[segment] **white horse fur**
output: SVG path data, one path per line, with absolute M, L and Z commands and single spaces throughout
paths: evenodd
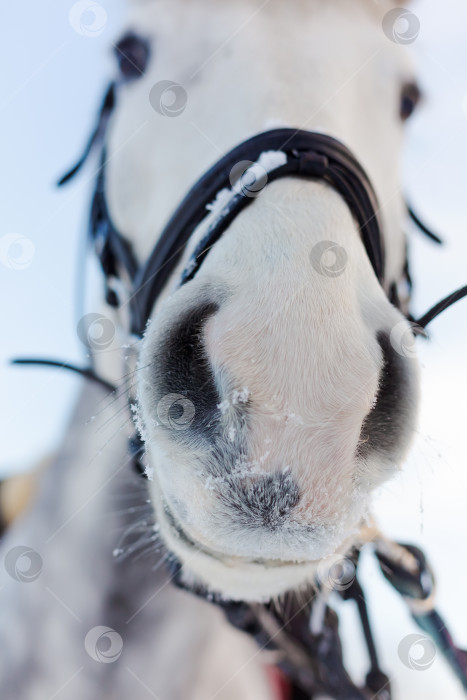
M 388 343 L 393 327 L 404 323 L 402 314 L 386 299 L 390 283 L 402 283 L 405 247 L 398 158 L 404 130 L 398 113 L 402 86 L 414 79 L 405 49 L 387 39 L 380 23 L 390 4 L 360 0 L 224 1 L 155 0 L 133 4 L 129 27 L 150 40 L 153 53 L 145 76 L 119 89 L 118 107 L 110 129 L 108 185 L 110 212 L 117 227 L 132 243 L 141 262 L 147 257 L 164 223 L 187 190 L 210 165 L 234 145 L 273 124 L 325 132 L 343 141 L 361 161 L 374 186 L 381 206 L 386 248 L 386 291 L 378 284 L 348 207 L 336 192 L 323 183 L 289 178 L 268 185 L 252 205 L 239 215 L 212 249 L 194 280 L 177 290 L 179 275 L 207 222 L 197 229 L 182 261 L 154 311 L 143 342 L 138 377 L 138 420 L 146 443 L 148 464 L 154 471 L 151 492 L 163 540 L 183 565 L 184 577 L 234 599 L 263 600 L 314 579 L 318 562 L 354 542 L 374 488 L 396 472 L 406 453 L 415 426 L 417 399 L 417 364 Z M 189 425 L 186 430 L 171 429 L 161 416 L 161 406 L 185 395 L 189 391 L 194 415 L 207 414 L 216 427 L 213 434 Z M 147 98 L 152 86 L 165 78 L 181 84 L 187 93 L 186 110 L 174 119 L 155 112 Z M 309 261 L 313 246 L 328 239 L 345 250 L 346 264 L 343 273 L 333 278 L 316 272 Z M 386 361 L 391 376 L 376 404 L 380 415 L 370 436 L 362 426 L 381 389 Z M 362 455 L 358 446 L 369 439 L 370 448 Z

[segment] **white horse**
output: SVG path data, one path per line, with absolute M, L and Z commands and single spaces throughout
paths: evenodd
M 109 125 L 107 142 L 106 193 L 112 221 L 144 262 L 176 204 L 200 175 L 230 148 L 252 135 L 276 125 L 324 132 L 346 143 L 367 171 L 380 202 L 386 248 L 385 289 L 377 280 L 348 207 L 338 193 L 322 182 L 290 178 L 268 184 L 248 209 L 241 213 L 210 252 L 195 278 L 178 289 L 180 273 L 211 219 L 200 225 L 152 314 L 146 335 L 139 345 L 137 420 L 146 444 L 145 466 L 152 475 L 150 493 L 163 543 L 180 561 L 185 582 L 197 582 L 229 599 L 265 600 L 314 580 L 319 563 L 336 552 L 345 553 L 359 535 L 373 489 L 397 471 L 408 449 L 417 417 L 417 363 L 393 341 L 410 326 L 387 296 L 396 288 L 403 309 L 406 305 L 404 206 L 399 183 L 399 154 L 403 139 L 403 120 L 412 107 L 414 73 L 404 48 L 388 38 L 381 25 L 393 3 L 367 0 L 195 0 L 132 1 L 127 28 L 150 43 L 150 60 L 141 77 L 118 84 L 116 109 Z M 28 517 L 10 530 L 3 545 L 5 552 L 27 543 L 41 554 L 45 566 L 38 578 L 24 587 L 10 568 L 3 584 L 7 656 L 0 685 L 1 697 L 45 700 L 66 689 L 67 697 L 111 698 L 145 697 L 205 699 L 268 698 L 272 694 L 254 648 L 227 627 L 214 607 L 168 587 L 165 579 L 129 557 L 120 569 L 108 557 L 145 498 L 136 491 L 134 509 L 105 529 L 101 515 L 115 509 L 116 495 L 135 487 L 121 465 L 129 424 L 116 431 L 125 404 L 108 402 L 102 410 L 100 391 L 86 387 L 63 450 Z M 103 624 L 121 632 L 125 665 L 98 664 L 87 634 Z M 173 417 L 173 394 L 189 396 L 195 417 L 184 431 Z M 122 376 L 121 361 L 109 362 L 111 347 L 95 357 L 98 373 L 117 384 Z M 314 267 L 309 254 L 325 240 L 344 253 L 345 263 L 336 275 L 331 251 Z M 153 88 L 171 80 L 175 104 L 155 103 Z M 127 343 L 125 314 L 115 314 L 117 358 Z M 215 433 L 208 433 L 196 417 L 212 416 Z
M 390 3 L 283 1 L 192 2 L 134 2 L 130 27 L 151 42 L 151 58 L 143 76 L 118 88 L 118 108 L 109 130 L 107 186 L 110 213 L 116 227 L 132 244 L 140 262 L 147 257 L 159 231 L 187 189 L 211 164 L 234 145 L 274 124 L 321 131 L 343 141 L 362 163 L 376 189 L 383 221 L 386 253 L 385 289 L 377 280 L 348 207 L 339 194 L 322 182 L 289 178 L 269 184 L 246 211 L 242 212 L 212 249 L 195 278 L 179 290 L 176 285 L 183 268 L 210 221 L 209 217 L 195 232 L 181 262 L 153 312 L 140 355 L 138 418 L 147 449 L 147 462 L 154 471 L 151 493 L 164 542 L 182 563 L 185 577 L 233 599 L 263 600 L 313 579 L 318 562 L 355 541 L 373 489 L 396 472 L 403 460 L 415 428 L 417 401 L 417 361 L 402 354 L 392 340 L 394 327 L 406 329 L 404 317 L 387 298 L 394 286 L 406 304 L 404 206 L 399 183 L 399 152 L 402 145 L 407 87 L 415 82 L 405 48 L 389 40 L 381 26 Z M 176 395 L 190 399 L 194 419 L 188 430 L 170 429 L 161 415 Z M 346 258 L 340 274 L 325 274 L 334 260 L 323 258 L 317 272 L 309 256 L 322 241 L 330 241 Z M 149 98 L 152 89 L 173 80 L 172 98 L 185 101 L 171 110 Z M 202 427 L 206 414 L 211 422 L 209 431 Z

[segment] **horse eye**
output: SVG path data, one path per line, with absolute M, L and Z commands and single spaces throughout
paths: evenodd
M 400 117 L 403 122 L 411 116 L 418 104 L 421 98 L 421 93 L 420 89 L 416 83 L 408 83 L 403 87 L 401 95 L 400 106 Z
M 139 77 L 143 75 L 147 66 L 150 54 L 150 47 L 148 41 L 134 33 L 130 32 L 119 41 L 114 48 L 115 54 L 121 75 L 124 80 L 131 80 Z

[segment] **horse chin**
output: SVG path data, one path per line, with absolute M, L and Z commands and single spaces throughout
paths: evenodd
M 222 554 L 206 547 L 192 538 L 176 519 L 159 493 L 154 503 L 157 521 L 161 538 L 170 553 L 180 565 L 180 583 L 187 588 L 200 589 L 226 600 L 253 602 L 266 602 L 291 590 L 309 590 L 316 587 L 316 582 L 321 580 L 323 571 L 330 565 L 343 559 L 349 552 L 357 539 L 356 534 L 346 539 L 327 560 L 300 561 L 277 559 L 249 560 L 243 557 Z

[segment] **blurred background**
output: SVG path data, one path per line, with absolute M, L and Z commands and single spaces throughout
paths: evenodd
M 54 449 L 66 425 L 80 381 L 67 371 L 10 368 L 9 358 L 21 356 L 57 357 L 84 364 L 86 350 L 77 336 L 76 325 L 81 315 L 78 302 L 84 293 L 79 262 L 83 255 L 93 175 L 92 167 L 72 187 L 57 189 L 56 182 L 79 158 L 93 127 L 97 111 L 113 70 L 112 44 L 120 31 L 125 2 L 121 0 L 99 3 L 106 13 L 99 18 L 94 33 L 82 34 L 70 23 L 69 12 L 74 2 L 55 3 L 51 0 L 36 3 L 21 1 L 5 4 L 1 11 L 4 37 L 0 49 L 4 66 L 0 102 L 3 164 L 0 175 L 2 220 L 0 238 L 14 234 L 21 237 L 16 245 L 24 247 L 24 263 L 0 264 L 0 316 L 2 320 L 0 373 L 3 401 L 0 410 L 1 449 L 0 460 L 0 477 L 31 468 L 40 456 Z M 87 262 L 87 293 L 100 283 L 91 255 Z
M 0 441 L 0 478 L 32 469 L 43 456 L 53 452 L 66 425 L 80 381 L 64 371 L 9 367 L 10 358 L 20 356 L 58 357 L 84 365 L 86 353 L 75 332 L 80 313 L 76 301 L 83 293 L 77 262 L 83 256 L 92 174 L 89 170 L 70 188 L 58 191 L 54 183 L 80 156 L 112 69 L 111 43 L 118 34 L 125 0 L 100 0 L 106 18 L 92 35 L 81 34 L 68 20 L 72 1 L 31 3 L 18 0 L 1 7 L 3 39 L 0 45 L 3 67 L 0 106 L 2 140 L 0 258 L 0 316 L 2 323 L 0 353 Z M 438 574 L 440 609 L 452 623 L 457 641 L 467 647 L 467 604 L 462 600 L 467 586 L 467 462 L 464 439 L 467 429 L 467 300 L 461 301 L 432 324 L 430 342 L 419 341 L 423 394 L 419 435 L 402 475 L 381 490 L 374 509 L 385 533 L 401 541 L 414 542 L 425 548 Z M 421 31 L 412 47 L 426 99 L 408 126 L 402 177 L 407 195 L 424 220 L 446 240 L 443 249 L 432 244 L 416 231 L 409 230 L 410 256 L 414 288 L 413 311 L 416 317 L 453 289 L 467 283 L 467 11 L 464 0 L 424 0 L 410 5 L 420 19 Z M 369 561 L 364 561 L 366 579 L 371 581 L 370 610 L 386 613 L 387 628 L 378 630 L 388 667 L 393 665 L 395 650 L 384 645 L 388 630 L 400 638 L 404 629 L 412 629 L 406 612 Z M 450 700 L 463 696 L 439 660 L 425 678 L 427 698 L 438 698 L 442 686 Z M 402 669 L 397 680 L 409 693 L 419 674 Z M 88 262 L 89 289 L 97 289 L 100 282 L 92 257 Z M 362 665 L 357 645 L 350 643 L 345 651 L 353 665 Z M 23 254 L 16 261 L 5 256 L 6 246 L 17 245 Z M 352 613 L 346 609 L 341 612 L 350 625 Z

